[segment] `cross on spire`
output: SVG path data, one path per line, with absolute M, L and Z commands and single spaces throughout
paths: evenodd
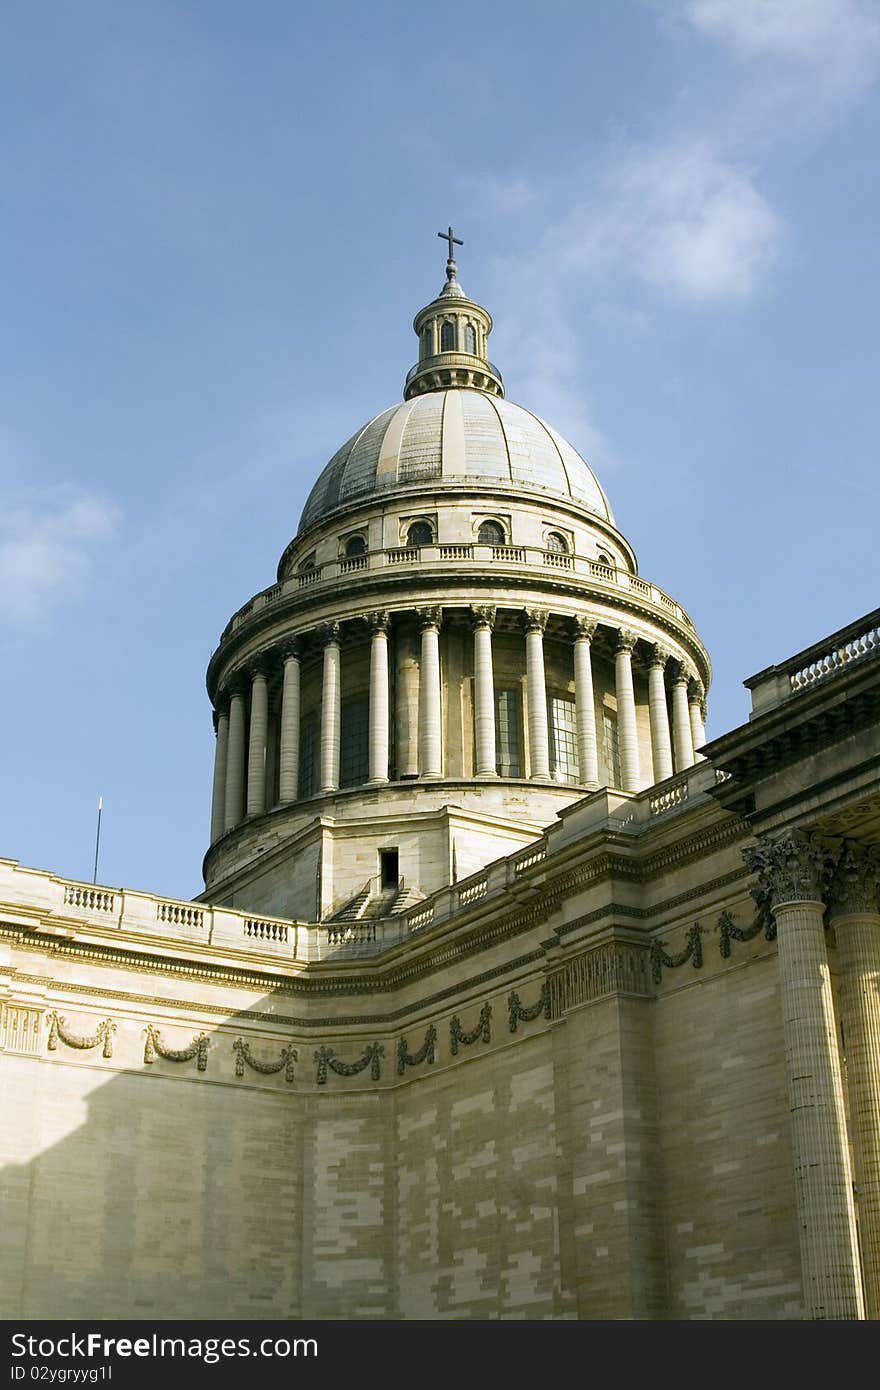
M 454 261 L 454 254 L 453 245 L 463 245 L 463 241 L 454 236 L 452 228 L 450 224 L 446 232 L 441 232 L 437 234 L 439 238 L 446 240 L 448 243 L 448 261 Z

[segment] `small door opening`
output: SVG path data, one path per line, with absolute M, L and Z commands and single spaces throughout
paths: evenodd
M 382 890 L 395 887 L 399 884 L 399 853 L 397 849 L 388 849 L 379 851 L 380 867 L 380 882 Z

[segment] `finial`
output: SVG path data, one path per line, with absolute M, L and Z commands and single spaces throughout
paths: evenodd
M 446 272 L 447 280 L 450 284 L 455 282 L 457 270 L 453 249 L 454 245 L 463 245 L 463 241 L 455 237 L 450 224 L 446 232 L 441 232 L 437 234 L 439 238 L 447 241 L 448 245 L 448 256 L 446 268 Z

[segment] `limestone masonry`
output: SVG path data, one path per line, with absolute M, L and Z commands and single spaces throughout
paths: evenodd
M 752 678 L 750 722 L 707 745 L 703 726 L 712 665 L 685 609 L 644 577 L 591 468 L 553 428 L 505 398 L 502 376 L 487 356 L 492 317 L 463 293 L 451 258 L 443 291 L 414 318 L 420 358 L 406 378 L 404 400 L 363 425 L 320 473 L 273 584 L 233 615 L 208 666 L 217 751 L 203 897 L 192 903 L 66 880 L 0 859 L 0 1066 L 3 1215 L 0 1318 L 879 1318 L 880 1305 L 880 610 Z

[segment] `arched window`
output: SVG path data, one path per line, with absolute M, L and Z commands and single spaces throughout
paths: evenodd
M 297 572 L 302 573 L 315 569 L 316 565 L 316 557 L 314 552 L 298 563 Z
M 465 351 L 470 354 L 476 355 L 477 350 L 476 341 L 476 331 L 472 324 L 467 324 L 465 328 Z
M 598 563 L 611 568 L 613 567 L 613 563 L 610 557 L 605 552 L 598 552 Z
M 504 545 L 506 541 L 505 531 L 499 522 L 492 520 L 484 521 L 480 526 L 477 538 L 480 543 L 496 546 Z
M 567 554 L 569 550 L 568 544 L 564 536 L 558 532 L 552 531 L 547 534 L 546 541 L 546 549 L 550 552 L 560 554 Z
M 355 535 L 348 539 L 345 546 L 345 558 L 353 558 L 365 555 L 367 549 L 366 542 L 363 536 Z
M 430 322 L 422 329 L 421 336 L 421 341 L 422 357 L 426 358 L 433 355 L 433 326 Z
M 441 326 L 441 351 L 454 351 L 456 347 L 456 326 L 454 322 L 446 319 Z
M 406 544 L 409 549 L 432 544 L 434 539 L 431 524 L 425 521 L 416 521 L 409 527 Z

